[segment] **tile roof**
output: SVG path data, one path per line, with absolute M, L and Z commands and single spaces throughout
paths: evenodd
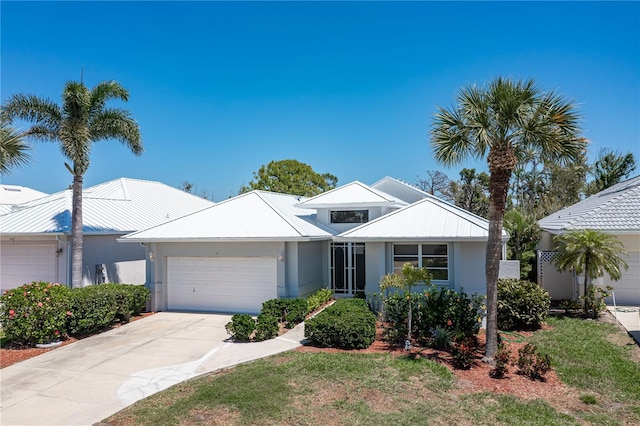
M 428 194 L 427 197 L 417 202 L 338 235 L 334 240 L 341 241 L 378 241 L 411 240 L 467 241 L 472 240 L 487 241 L 489 224 L 487 220 Z M 503 240 L 508 239 L 508 234 L 503 230 Z
M 318 195 L 299 203 L 298 206 L 302 208 L 348 208 L 371 207 L 399 207 L 406 206 L 407 203 L 393 196 L 357 181 L 350 183 Z
M 83 188 L 83 233 L 120 234 L 144 229 L 210 206 L 215 203 L 158 182 L 125 178 L 121 178 L 91 187 Z M 72 190 L 66 190 L 21 204 L 11 211 L 0 216 L 0 233 L 16 235 L 29 234 L 71 233 Z
M 294 207 L 302 199 L 297 196 L 255 190 L 224 201 L 206 209 L 143 231 L 130 234 L 120 239 L 122 241 L 156 242 L 179 241 L 303 241 L 330 239 L 332 235 L 331 231 L 316 222 L 314 211 Z
M 635 177 L 619 183 L 575 204 L 550 215 L 538 221 L 538 225 L 544 230 L 555 233 L 567 230 L 589 228 L 604 231 L 631 232 L 640 233 L 640 176 Z

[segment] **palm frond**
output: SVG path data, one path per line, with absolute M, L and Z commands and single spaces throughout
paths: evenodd
M 101 139 L 115 139 L 119 141 L 129 148 L 134 154 L 139 155 L 143 153 L 143 148 L 138 124 L 133 120 L 128 111 L 116 108 L 109 108 L 104 110 L 94 117 L 90 124 L 91 139 L 95 141 Z
M 47 127 L 55 132 L 59 127 L 63 119 L 63 113 L 60 107 L 49 99 L 39 97 L 32 95 L 17 94 L 10 97 L 8 101 L 3 105 L 0 111 L 0 116 L 3 121 L 10 123 L 16 119 L 24 120 Z
M 101 82 L 92 89 L 90 93 L 90 105 L 91 103 L 90 114 L 93 115 L 103 110 L 108 100 L 117 99 L 127 102 L 130 94 L 122 85 L 115 81 L 109 81 L 107 82 Z
M 29 153 L 30 147 L 24 140 L 24 135 L 18 132 L 4 122 L 0 124 L 0 175 L 8 175 L 12 169 L 21 167 L 27 164 L 32 159 Z

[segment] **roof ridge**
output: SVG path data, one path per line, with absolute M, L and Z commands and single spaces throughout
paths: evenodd
M 290 226 L 302 237 L 305 236 L 304 234 L 285 214 L 268 200 L 261 191 L 256 190 L 256 195 L 264 202 L 279 216 Z M 297 197 L 294 195 L 286 194 L 282 194 L 276 193 L 279 195 L 287 195 L 291 197 Z

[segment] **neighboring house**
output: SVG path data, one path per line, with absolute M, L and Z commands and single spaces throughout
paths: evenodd
M 48 194 L 26 187 L 20 186 L 2 184 L 4 185 L 0 185 L 0 215 L 11 211 L 12 207 L 23 203 L 47 196 Z
M 606 189 L 586 199 L 540 220 L 538 224 L 543 231 L 539 245 L 538 266 L 539 284 L 548 291 L 554 300 L 578 298 L 583 292 L 582 280 L 571 273 L 558 273 L 552 261 L 553 253 L 553 237 L 571 230 L 588 228 L 605 232 L 617 236 L 623 244 L 628 254 L 624 259 L 629 267 L 622 271 L 622 278 L 618 281 L 612 281 L 607 275 L 595 281 L 595 284 L 613 286 L 617 304 L 640 305 L 640 175 Z
M 134 231 L 145 229 L 210 206 L 212 202 L 158 182 L 123 178 L 83 189 L 83 285 L 107 282 L 144 283 L 146 274 L 145 247 L 139 244 L 131 245 L 117 244 L 117 238 Z M 14 288 L 31 281 L 46 281 L 68 283 L 70 275 L 72 190 L 67 190 L 16 205 L 8 212 L 0 215 L 0 289 Z
M 370 186 L 356 181 L 311 198 L 260 191 L 252 191 L 224 201 L 199 212 L 120 238 L 120 242 L 143 243 L 150 249 L 147 284 L 152 293 L 151 309 L 156 310 L 185 310 L 256 313 L 267 299 L 305 296 L 322 287 L 330 287 L 337 296 L 349 296 L 365 292 L 377 292 L 381 276 L 400 269 L 406 261 L 432 270 L 435 285 L 481 293 L 485 291 L 485 253 L 488 230 L 487 221 L 400 181 L 388 177 Z

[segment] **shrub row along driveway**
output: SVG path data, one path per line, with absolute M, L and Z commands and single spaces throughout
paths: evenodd
M 2 423 L 15 425 L 34 424 L 85 425 L 97 422 L 140 399 L 187 379 L 204 373 L 298 347 L 303 337 L 302 325 L 279 338 L 259 343 L 246 344 L 228 343 L 225 325 L 230 319 L 230 315 L 223 315 L 162 312 L 110 331 L 77 342 L 3 369 L 0 395 Z

